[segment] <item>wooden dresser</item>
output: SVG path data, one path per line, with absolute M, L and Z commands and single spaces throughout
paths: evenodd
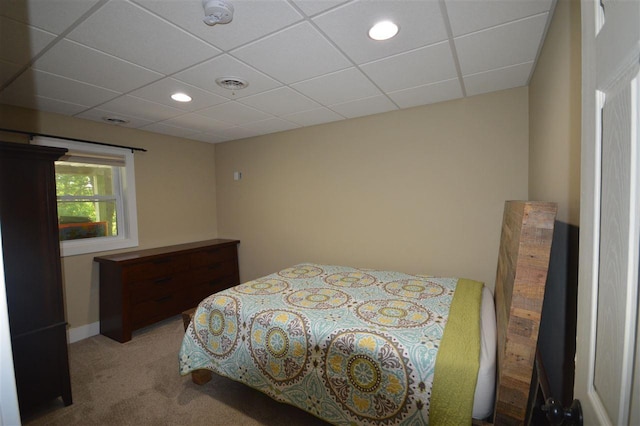
M 131 339 L 132 331 L 178 314 L 197 305 L 203 299 L 211 294 L 239 284 L 239 276 L 237 250 L 238 240 L 216 239 L 205 241 L 130 252 L 93 258 L 100 264 L 100 333 L 120 342 L 125 342 Z
M 0 220 L 6 291 L 15 375 L 20 411 L 23 416 L 34 407 L 48 400 L 61 397 L 66 406 L 72 403 L 63 294 L 55 180 L 54 161 L 65 153 L 66 149 L 0 142 Z

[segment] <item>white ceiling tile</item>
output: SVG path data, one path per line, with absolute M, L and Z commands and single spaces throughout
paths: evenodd
M 406 108 L 435 103 L 462 97 L 463 93 L 458 78 L 445 81 L 393 92 L 388 94 L 391 99 L 402 108 Z
M 235 126 L 233 124 L 227 123 L 208 117 L 203 116 L 195 113 L 189 113 L 164 121 L 163 124 L 165 124 L 192 130 L 195 132 L 216 132 L 230 128 Z
M 134 0 L 135 2 L 152 11 L 217 47 L 226 51 L 276 31 L 301 20 L 302 16 L 288 3 L 284 0 L 257 1 L 253 0 L 235 0 L 230 2 L 234 7 L 233 19 L 230 23 L 211 26 L 206 25 L 203 21 L 204 15 L 202 1 L 168 0 Z
M 229 24 L 209 26 L 203 23 L 202 0 L 0 0 L 0 88 L 0 103 L 102 120 L 104 114 L 132 120 L 126 126 L 212 143 L 420 105 L 527 84 L 556 0 L 231 0 L 236 12 Z M 383 42 L 373 42 L 366 33 L 377 19 L 395 19 L 401 28 L 396 38 Z M 214 79 L 224 76 L 248 81 L 246 89 L 232 91 L 217 86 Z M 191 103 L 176 103 L 168 97 L 178 90 L 192 95 Z M 443 18 L 445 11 L 455 38 L 449 42 Z M 453 57 L 452 42 L 459 57 Z
M 62 40 L 50 49 L 35 62 L 33 68 L 109 89 L 124 93 L 163 77 L 163 75 L 146 69 L 139 66 L 69 40 Z
M 462 74 L 467 75 L 535 60 L 547 22 L 547 13 L 464 36 L 455 39 L 456 48 L 459 58 Z
M 241 104 L 235 101 L 231 101 L 226 103 L 198 111 L 198 114 L 228 123 L 239 125 L 247 124 L 253 122 L 267 119 L 272 117 L 271 115 L 247 106 Z
M 266 120 L 255 122 L 243 125 L 241 127 L 250 131 L 254 131 L 260 134 L 266 134 L 284 131 L 289 130 L 300 127 L 299 125 L 279 118 L 271 118 Z
M 138 128 L 150 124 L 152 121 L 136 117 L 115 113 L 111 111 L 99 108 L 94 108 L 75 115 L 76 117 L 110 124 L 115 126 L 131 128 Z M 120 118 L 128 121 L 125 123 L 114 123 L 105 121 L 105 117 Z
M 309 17 L 344 3 L 350 0 L 293 0 L 294 3 L 302 10 L 305 15 Z
M 5 92 L 0 93 L 0 103 L 4 103 L 18 106 L 35 110 L 50 112 L 65 115 L 73 115 L 86 109 L 86 106 L 65 102 L 56 99 L 52 99 L 38 96 L 25 97 L 19 96 L 5 96 Z
M 340 114 L 348 118 L 352 118 L 369 115 L 390 111 L 399 109 L 385 96 L 375 96 L 377 97 L 368 98 L 344 103 L 331 106 L 331 109 Z
M 387 1 L 363 0 L 349 3 L 312 19 L 329 38 L 335 42 L 340 49 L 353 59 L 356 63 L 360 64 L 427 45 L 447 40 L 447 34 L 438 1 Z M 374 41 L 368 35 L 370 28 L 375 24 L 384 20 L 391 20 L 399 26 L 399 33 L 391 39 L 384 41 Z
M 18 21 L 58 34 L 62 33 L 66 29 L 96 4 L 99 0 L 22 0 L 18 1 L 14 0 L 0 0 L 0 15 L 6 16 Z
M 290 121 L 298 124 L 301 126 L 311 126 L 344 119 L 342 116 L 326 108 L 322 107 L 317 109 L 295 113 L 282 117 Z
M 549 11 L 553 2 L 552 0 L 445 0 L 453 35 L 457 36 L 488 28 L 530 16 Z
M 195 134 L 198 134 L 198 132 L 193 130 L 169 125 L 162 122 L 157 122 L 139 128 L 141 130 L 173 136 L 186 138 Z
M 256 131 L 240 127 L 233 127 L 220 132 L 219 135 L 222 137 L 228 138 L 230 140 L 240 139 L 245 138 L 252 137 L 260 135 L 260 133 Z
M 296 112 L 314 109 L 319 107 L 319 104 L 287 87 L 282 87 L 273 90 L 241 99 L 237 102 L 250 106 L 277 116 L 282 116 Z
M 281 84 L 269 77 L 244 64 L 231 56 L 225 54 L 176 74 L 172 77 L 192 85 L 227 98 L 240 98 L 248 96 L 281 86 Z M 215 80 L 221 77 L 234 77 L 244 80 L 249 83 L 249 86 L 232 94 L 232 91 L 222 88 L 216 84 Z
M 120 93 L 62 77 L 41 71 L 30 69 L 23 73 L 4 90 L 1 95 L 11 97 L 15 99 L 20 98 L 28 99 L 36 96 L 58 100 L 64 102 L 92 107 L 112 99 L 120 94 Z
M 224 142 L 230 140 L 230 138 L 210 133 L 200 133 L 195 135 L 191 135 L 191 136 L 187 138 L 190 139 L 208 143 L 217 143 Z
M 464 79 L 467 95 L 471 96 L 489 92 L 523 86 L 527 84 L 533 66 L 533 62 L 529 62 L 522 64 L 476 74 L 465 76 Z
M 390 92 L 456 78 L 457 73 L 448 41 L 438 44 L 418 49 L 360 66 L 362 70 L 381 88 L 385 91 Z
M 14 63 L 13 63 L 0 59 L 0 87 L 2 86 L 19 71 L 23 67 L 19 65 Z
M 340 103 L 355 99 L 377 96 L 381 94 L 380 90 L 360 71 L 355 68 L 347 68 L 349 69 L 339 71 L 294 84 L 292 87 L 320 103 L 324 105 L 328 105 Z
M 288 84 L 308 79 L 326 73 L 335 71 L 349 67 L 351 63 L 308 23 L 304 22 L 231 52 L 235 57 L 263 71 L 275 79 Z
M 191 112 L 226 102 L 228 99 L 200 89 L 178 80 L 171 78 L 165 78 L 128 94 L 157 103 Z M 182 92 L 192 97 L 192 101 L 188 102 L 178 102 L 171 99 L 171 95 L 178 92 Z
M 123 0 L 111 0 L 72 31 L 67 37 L 73 40 L 158 72 L 170 74 L 219 54 L 219 50 L 139 7 Z
M 19 65 L 24 66 L 44 48 L 57 37 L 52 34 L 13 20 L 0 16 L 0 59 Z
M 135 117 L 144 119 L 151 122 L 168 119 L 186 113 L 182 110 L 142 99 L 129 95 L 125 95 L 112 100 L 100 106 L 100 109 L 111 111 L 120 115 L 127 117 Z

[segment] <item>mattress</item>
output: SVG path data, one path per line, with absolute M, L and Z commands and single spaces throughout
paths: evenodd
M 494 408 L 495 390 L 496 365 L 497 361 L 497 335 L 495 309 L 493 295 L 487 287 L 483 287 L 482 296 L 482 303 L 480 315 L 480 330 L 481 334 L 480 349 L 479 367 L 472 414 L 474 419 L 484 419 L 490 416 Z
M 480 283 L 468 280 L 403 274 L 398 272 L 366 270 L 332 265 L 302 264 L 212 295 L 201 302 L 185 334 L 180 353 L 180 373 L 185 374 L 198 369 L 207 369 L 262 391 L 276 400 L 294 405 L 334 424 L 429 424 L 429 418 L 456 418 L 455 423 L 469 422 L 471 415 L 479 419 L 490 413 L 493 395 L 492 370 L 495 364 L 495 324 L 491 327 L 492 298 Z M 432 398 L 431 391 L 437 388 L 439 398 Z

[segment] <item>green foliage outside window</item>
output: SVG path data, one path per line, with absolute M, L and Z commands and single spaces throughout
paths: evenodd
M 106 228 L 101 235 L 61 236 L 61 239 L 87 238 L 93 236 L 117 236 L 116 203 L 113 191 L 113 179 L 114 167 L 102 165 L 66 162 L 56 162 L 56 191 L 58 198 L 58 215 L 60 224 L 69 223 L 106 222 Z
M 81 196 L 92 196 L 94 195 L 90 177 L 85 175 L 56 173 L 56 191 L 58 196 L 68 195 Z M 88 217 L 92 221 L 96 221 L 96 210 L 93 202 L 85 201 L 72 201 L 64 202 L 58 202 L 58 215 L 62 217 Z

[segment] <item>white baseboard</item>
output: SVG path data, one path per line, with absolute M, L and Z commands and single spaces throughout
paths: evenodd
M 72 343 L 97 335 L 100 333 L 100 321 L 93 323 L 69 329 L 68 332 L 68 342 Z

